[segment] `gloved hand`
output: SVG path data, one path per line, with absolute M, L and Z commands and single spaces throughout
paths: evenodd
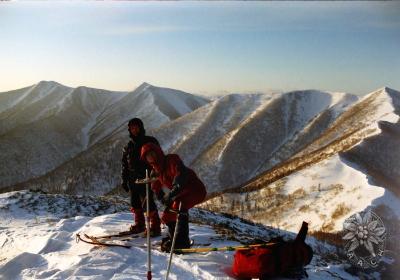
M 168 207 L 171 204 L 172 200 L 171 193 L 167 193 L 169 194 L 165 194 L 162 198 L 161 201 L 164 205 Z
M 129 192 L 129 188 L 127 184 L 128 183 L 122 183 L 121 186 L 126 192 Z
M 157 199 L 162 202 L 163 199 L 165 195 L 164 191 L 161 189 L 157 192 L 159 193 L 156 193 Z
M 177 196 L 181 191 L 181 189 L 182 189 L 180 184 L 176 183 L 175 183 L 172 188 L 169 194 L 170 198 L 173 198 Z

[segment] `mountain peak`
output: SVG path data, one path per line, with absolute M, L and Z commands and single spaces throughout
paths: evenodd
M 138 86 L 138 87 L 131 91 L 131 93 L 141 92 L 142 91 L 150 87 L 154 87 L 152 85 L 146 82 L 143 82 L 143 83 Z
M 144 82 L 139 86 L 150 86 L 152 85 L 146 82 Z
M 37 86 L 63 86 L 59 83 L 54 81 L 47 81 L 44 80 L 40 81 L 38 84 L 37 82 Z

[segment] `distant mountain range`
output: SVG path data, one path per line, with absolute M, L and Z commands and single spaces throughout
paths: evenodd
M 79 182 L 85 187 L 79 186 L 78 191 L 89 189 L 88 180 L 96 181 L 98 172 L 106 172 L 112 179 L 104 186 L 93 186 L 93 192 L 103 192 L 113 188 L 119 173 L 108 168 L 111 158 L 102 156 L 100 150 L 111 151 L 113 161 L 117 161 L 121 153 L 123 142 L 128 141 L 127 126 L 128 120 L 134 117 L 141 117 L 149 130 L 157 127 L 206 104 L 209 100 L 180 91 L 152 86 L 144 83 L 132 92 L 115 92 L 83 87 L 72 88 L 53 82 L 43 81 L 33 86 L 0 94 L 0 175 L 1 179 L 0 186 L 3 190 L 28 186 L 33 182 L 49 180 L 50 184 L 39 187 L 51 191 L 62 189 L 67 192 L 74 192 L 75 186 L 69 183 L 76 176 L 80 176 L 81 168 L 75 169 L 75 162 L 80 162 L 85 157 L 89 156 L 88 162 L 83 167 L 101 165 L 104 169 L 94 170 L 84 182 Z M 64 166 L 72 168 L 72 177 L 65 174 L 61 175 L 58 170 L 63 169 Z M 88 155 L 94 155 L 100 157 L 95 160 Z M 52 174 L 57 174 L 57 178 L 53 181 Z M 111 146 L 116 140 L 120 145 Z
M 369 187 L 376 185 L 384 188 L 389 194 L 391 201 L 397 202 L 399 197 L 400 153 L 399 147 L 400 135 L 399 114 L 400 92 L 387 88 L 382 88 L 360 98 L 355 95 L 311 90 L 271 94 L 229 94 L 211 100 L 177 90 L 156 87 L 145 83 L 131 92 L 114 92 L 83 87 L 69 88 L 54 82 L 41 82 L 34 86 L 0 94 L 0 187 L 2 191 L 36 188 L 54 192 L 101 194 L 115 190 L 119 183 L 121 149 L 128 142 L 127 123 L 130 118 L 139 117 L 143 119 L 149 135 L 157 137 L 166 152 L 179 154 L 187 165 L 195 169 L 207 187 L 210 199 L 201 207 L 235 214 L 265 223 L 273 222 L 265 213 L 280 219 L 283 227 L 290 228 L 288 218 L 276 214 L 283 211 L 280 206 L 269 203 L 302 197 L 304 202 L 291 205 L 293 212 L 309 214 L 298 210 L 307 202 L 317 207 L 328 203 L 311 196 L 311 186 L 320 191 L 321 184 L 334 184 L 334 180 L 326 180 L 329 176 L 338 178 L 343 187 L 337 187 L 337 194 L 345 196 L 347 184 L 361 184 L 360 189 L 354 192 L 360 200 L 354 208 L 344 204 L 346 214 L 364 209 L 383 194 L 372 191 L 370 196 L 363 195 Z M 344 214 L 335 219 L 320 216 L 314 228 L 338 229 Z M 353 182 L 345 178 L 344 174 L 360 175 L 367 179 Z M 308 186 L 295 186 L 299 181 L 300 173 L 305 179 L 304 184 L 315 184 Z M 396 213 L 396 206 L 391 202 L 386 204 Z M 328 170 L 322 166 L 337 166 Z

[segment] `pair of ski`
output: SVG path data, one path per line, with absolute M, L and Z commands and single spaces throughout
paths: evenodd
M 77 242 L 81 241 L 89 244 L 107 247 L 119 247 L 128 248 L 128 249 L 132 247 L 132 245 L 124 244 L 119 244 L 111 242 L 116 240 L 121 241 L 128 241 L 133 240 L 137 238 L 144 237 L 142 234 L 135 234 L 129 231 L 124 231 L 114 234 L 99 236 L 91 236 L 87 234 L 83 233 L 83 237 L 80 232 L 76 236 Z M 179 253 L 187 253 L 198 252 L 192 249 L 209 249 L 207 248 L 189 248 L 187 249 L 175 249 L 174 252 Z M 195 243 L 199 246 L 208 246 L 212 243 L 199 244 Z M 194 245 L 194 241 L 195 240 L 191 239 L 190 247 Z M 212 251 L 216 249 L 210 248 Z M 158 245 L 157 243 L 152 245 Z M 137 246 L 139 245 L 134 245 Z M 145 246 L 140 246 L 143 247 Z
M 91 236 L 84 233 L 84 235 L 83 233 L 84 239 L 79 232 L 76 236 L 77 240 L 78 241 L 76 242 L 81 241 L 89 244 L 102 246 L 111 247 L 120 247 L 129 248 L 133 247 L 131 245 L 123 244 L 119 244 L 111 242 L 104 241 L 104 240 L 108 240 L 113 241 L 117 238 L 125 238 L 123 239 L 116 239 L 122 241 L 126 241 L 137 238 L 142 237 L 142 235 L 140 234 L 135 234 L 130 231 L 124 231 L 114 234 L 99 236 Z
M 143 234 L 134 234 L 129 231 L 125 231 L 114 234 L 99 236 L 90 236 L 86 234 L 83 234 L 84 238 L 78 233 L 77 236 L 77 240 L 79 240 L 89 244 L 110 247 L 118 247 L 131 248 L 132 245 L 123 244 L 119 244 L 103 241 L 104 239 L 109 240 L 115 240 L 115 238 L 125 238 L 123 239 L 117 239 L 121 241 L 126 241 L 131 240 L 137 238 L 143 237 Z M 260 247 L 268 247 L 272 246 L 276 244 L 275 242 L 268 242 L 266 243 L 255 244 L 249 245 L 229 246 L 223 247 L 207 247 L 180 249 L 174 249 L 175 253 L 185 254 L 190 253 L 203 253 L 219 251 L 230 251 L 247 250 L 251 248 Z M 195 243 L 199 246 L 207 246 L 212 245 L 209 243 L 203 244 L 199 244 Z M 195 245 L 194 244 L 194 240 L 191 239 L 191 246 Z

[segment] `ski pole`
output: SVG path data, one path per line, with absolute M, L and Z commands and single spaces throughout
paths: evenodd
M 150 280 L 152 279 L 151 264 L 151 251 L 150 232 L 150 213 L 149 194 L 149 183 L 147 183 L 146 186 L 146 199 L 147 215 L 146 219 L 147 239 L 147 245 L 148 253 L 147 260 L 148 268 L 147 275 L 147 279 Z M 146 180 L 150 179 L 149 178 L 148 175 L 148 171 L 146 168 Z
M 177 218 L 175 226 L 173 238 L 170 250 L 169 262 L 168 264 L 166 276 L 165 280 L 168 280 L 168 278 L 172 261 L 172 258 L 175 246 L 176 239 L 178 226 L 180 213 L 182 204 L 182 202 L 179 203 L 179 208 L 177 216 Z

